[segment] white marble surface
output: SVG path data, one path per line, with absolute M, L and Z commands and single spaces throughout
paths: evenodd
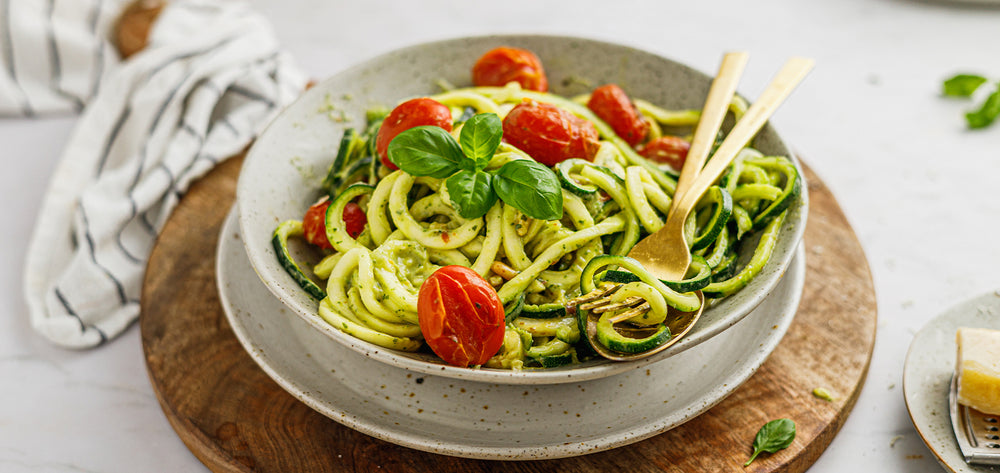
M 381 52 L 420 41 L 491 32 L 556 33 L 612 40 L 654 51 L 711 72 L 723 51 L 743 48 L 753 55 L 739 91 L 754 98 L 787 55 L 815 57 L 819 66 L 772 121 L 833 190 L 864 246 L 872 269 L 879 306 L 878 338 L 866 386 L 850 419 L 809 473 L 856 471 L 919 472 L 942 471 L 911 426 L 902 397 L 901 373 L 906 350 L 915 332 L 926 322 L 955 303 L 1000 287 L 1000 246 L 995 243 L 1000 205 L 994 191 L 1000 170 L 1000 124 L 979 132 L 965 131 L 962 115 L 970 104 L 940 97 L 940 80 L 958 71 L 975 71 L 1000 79 L 995 39 L 1000 23 L 1000 11 L 997 7 L 895 0 L 637 2 L 548 2 L 508 0 L 501 3 L 467 2 L 252 1 L 273 20 L 278 36 L 306 70 L 320 78 Z M 5 168 L 0 174 L 0 207 L 8 225 L 0 252 L 0 472 L 103 472 L 206 471 L 169 427 L 148 384 L 136 326 L 100 349 L 77 352 L 54 348 L 31 331 L 22 294 L 23 253 L 44 189 L 74 122 L 72 117 L 0 121 Z

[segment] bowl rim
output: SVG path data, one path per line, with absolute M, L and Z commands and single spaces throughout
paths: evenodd
M 315 309 L 309 310 L 297 302 L 288 291 L 288 284 L 280 285 L 272 278 L 264 277 L 268 274 L 263 259 L 270 250 L 251 245 L 250 238 L 243 238 L 242 242 L 256 274 L 273 295 L 293 312 L 329 338 L 360 353 L 388 364 L 419 373 L 476 381 L 510 384 L 553 384 L 591 380 L 630 371 L 664 359 L 693 347 L 734 325 L 755 308 L 771 293 L 794 257 L 804 232 L 808 211 L 808 191 L 802 167 L 797 157 L 770 122 L 761 131 L 768 130 L 772 133 L 777 147 L 784 148 L 797 169 L 802 180 L 802 192 L 791 208 L 798 215 L 794 222 L 790 219 L 784 223 L 782 233 L 786 233 L 788 226 L 793 225 L 793 232 L 778 239 L 787 245 L 780 261 L 775 261 L 774 254 L 768 265 L 780 264 L 780 271 L 764 288 L 740 306 L 735 316 L 730 316 L 711 330 L 703 330 L 691 334 L 675 346 L 656 355 L 639 360 L 620 362 L 598 359 L 557 368 L 515 370 L 467 367 L 459 367 L 416 359 L 406 353 L 384 348 L 357 338 L 333 327 L 317 315 Z M 336 82 L 338 78 L 365 70 L 388 57 L 464 41 L 493 41 L 498 46 L 506 43 L 532 41 L 558 41 L 617 48 L 627 51 L 652 56 L 709 82 L 713 76 L 658 53 L 630 45 L 601 39 L 564 35 L 532 34 L 514 34 L 459 35 L 383 51 L 343 69 L 319 82 L 289 104 L 271 120 L 248 150 L 237 182 L 236 201 L 240 231 L 244 235 L 251 235 L 250 224 L 240 205 L 253 191 L 242 177 L 253 169 L 255 157 L 262 153 L 257 145 L 286 116 L 286 112 L 304 103 L 311 103 L 324 92 L 326 84 Z M 290 277 L 282 270 L 277 278 Z

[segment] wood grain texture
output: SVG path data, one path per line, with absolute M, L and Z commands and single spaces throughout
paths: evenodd
M 755 375 L 714 408 L 680 427 L 627 447 L 568 459 L 522 462 L 481 461 L 435 455 L 397 446 L 353 431 L 311 410 L 281 389 L 245 353 L 227 323 L 215 285 L 216 244 L 219 230 L 233 199 L 241 158 L 232 158 L 193 186 L 173 213 L 151 255 L 142 294 L 141 335 L 150 380 L 168 420 L 191 451 L 213 471 L 218 472 L 532 472 L 689 472 L 696 471 L 803 472 L 817 459 L 843 425 L 862 388 L 874 345 L 877 313 L 875 296 L 867 260 L 852 230 L 828 188 L 807 168 L 811 212 L 804 242 L 807 258 L 806 282 L 800 308 L 784 339 Z M 773 455 L 763 454 L 748 468 L 743 467 L 758 427 L 778 417 L 792 418 L 798 426 L 796 439 L 790 447 Z M 836 397 L 832 403 L 812 396 L 815 387 L 824 387 Z

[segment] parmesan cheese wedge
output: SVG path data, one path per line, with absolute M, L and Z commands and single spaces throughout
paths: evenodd
M 958 402 L 987 414 L 1000 415 L 1000 330 L 962 327 L 957 330 L 958 353 L 956 370 L 958 377 Z

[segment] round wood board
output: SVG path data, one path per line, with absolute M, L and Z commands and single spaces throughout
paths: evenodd
M 214 281 L 218 233 L 235 195 L 235 186 L 242 158 L 233 158 L 222 164 L 191 187 L 167 223 L 151 255 L 143 288 L 140 322 L 142 343 L 152 387 L 170 423 L 193 453 L 214 472 L 336 472 L 377 471 L 394 472 L 451 471 L 474 472 L 683 472 L 698 471 L 803 472 L 817 459 L 843 425 L 862 388 L 874 346 L 877 312 L 871 275 L 861 246 L 828 188 L 806 167 L 811 209 L 804 241 L 808 269 L 800 307 L 787 333 L 770 357 L 749 380 L 709 411 L 678 427 L 627 447 L 566 459 L 523 462 L 485 461 L 443 456 L 405 448 L 358 433 L 316 412 L 286 393 L 253 362 L 228 326 Z M 797 423 L 797 434 L 792 446 L 773 455 L 763 454 L 744 470 L 756 432 L 765 422 L 783 416 Z M 833 393 L 834 401 L 821 400 L 811 393 L 819 386 Z

